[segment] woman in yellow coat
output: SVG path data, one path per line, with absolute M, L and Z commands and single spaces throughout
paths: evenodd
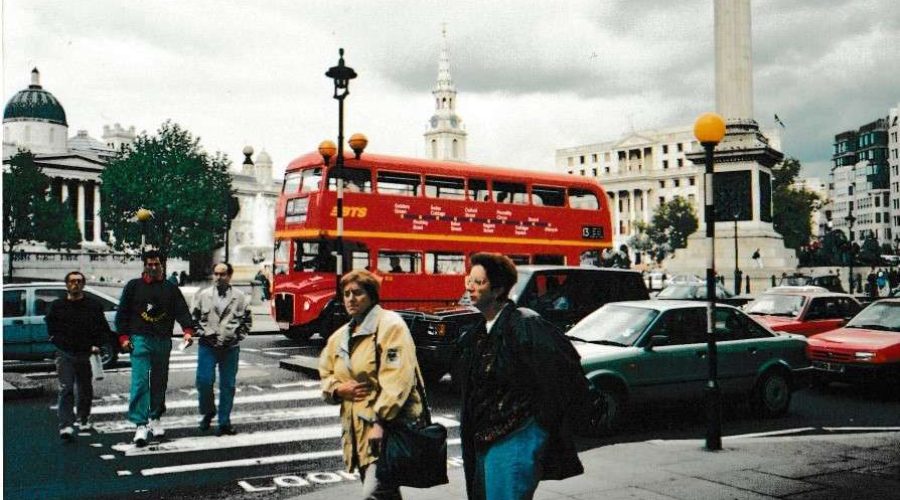
M 416 375 L 419 371 L 412 337 L 406 325 L 400 316 L 379 306 L 379 282 L 371 272 L 357 269 L 344 276 L 340 281 L 344 304 L 352 321 L 337 330 L 330 338 L 320 357 L 319 368 L 325 402 L 341 405 L 343 457 L 348 471 L 359 470 L 363 486 L 362 498 L 381 499 L 400 498 L 399 486 L 377 481 L 376 470 L 380 443 L 383 433 L 382 422 L 398 419 L 414 421 L 422 411 L 422 402 L 416 389 Z M 380 357 L 380 369 L 376 374 L 376 355 Z

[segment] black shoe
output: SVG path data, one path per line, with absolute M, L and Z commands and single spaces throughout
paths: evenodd
M 206 431 L 210 429 L 212 419 L 215 417 L 215 414 L 208 414 L 200 418 L 199 424 L 199 429 L 202 431 Z
M 232 426 L 230 425 L 218 426 L 216 433 L 216 436 L 231 435 L 235 435 L 239 432 Z

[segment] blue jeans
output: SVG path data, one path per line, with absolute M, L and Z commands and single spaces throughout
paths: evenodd
M 238 369 L 240 348 L 236 346 L 224 349 L 219 349 L 207 346 L 201 343 L 199 347 L 196 377 L 196 384 L 199 396 L 199 409 L 201 415 L 211 415 L 216 414 L 216 409 L 213 391 L 216 379 L 215 369 L 218 364 L 219 378 L 219 394 L 218 423 L 220 427 L 230 425 L 230 417 L 235 392 L 236 376 Z
M 519 500 L 532 499 L 541 477 L 541 460 L 548 435 L 532 417 L 519 428 L 492 445 L 485 452 L 478 452 L 476 456 L 476 483 L 475 490 L 480 497 L 489 500 Z
M 159 419 L 165 411 L 165 395 L 167 387 L 168 377 L 169 359 L 172 347 L 171 338 L 146 335 L 133 335 L 131 339 L 133 350 L 130 355 L 132 368 L 131 387 L 128 414 L 128 420 L 137 425 L 146 425 L 150 419 Z
M 58 406 L 59 429 L 71 426 L 75 423 L 74 409 L 77 408 L 77 417 L 84 422 L 90 415 L 93 395 L 92 382 L 92 372 L 88 353 L 78 354 L 73 354 L 62 351 L 58 351 L 56 362 L 59 383 Z

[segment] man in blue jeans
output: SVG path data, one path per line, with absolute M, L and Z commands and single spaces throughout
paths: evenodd
M 123 351 L 131 353 L 132 372 L 128 419 L 137 426 L 133 441 L 139 448 L 147 445 L 149 434 L 156 438 L 164 436 L 165 432 L 159 419 L 165 411 L 165 395 L 167 387 L 169 360 L 172 347 L 171 337 L 175 320 L 182 326 L 185 344 L 190 345 L 195 326 L 180 288 L 164 279 L 164 272 L 159 253 L 151 249 L 143 254 L 144 271 L 141 277 L 128 282 L 123 290 L 116 317 L 116 326 Z
M 200 343 L 196 379 L 199 398 L 199 409 L 201 416 L 199 428 L 205 431 L 209 429 L 213 418 L 218 416 L 217 436 L 237 434 L 235 428 L 231 425 L 230 416 L 234 398 L 239 359 L 239 343 L 249 333 L 251 322 L 248 296 L 230 285 L 234 268 L 228 263 L 221 263 L 214 266 L 213 277 L 214 285 L 197 292 L 190 307 L 192 316 L 199 326 Z M 219 373 L 219 405 L 217 414 L 214 398 L 214 389 L 217 365 Z

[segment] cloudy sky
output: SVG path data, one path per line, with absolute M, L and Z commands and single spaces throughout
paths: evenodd
M 3 0 L 3 100 L 28 85 L 31 67 L 39 67 L 44 85 L 66 108 L 71 135 L 82 128 L 99 139 L 104 124 L 119 123 L 152 132 L 169 118 L 190 130 L 208 151 L 224 151 L 238 166 L 244 144 L 267 150 L 280 171 L 292 158 L 315 149 L 320 140 L 337 137 L 337 105 L 324 72 L 337 62 L 338 47 L 346 48 L 346 62 L 358 72 L 346 104 L 346 134 L 363 131 L 370 139 L 369 152 L 424 156 L 423 130 L 434 109 L 430 93 L 436 78 L 442 23 L 447 25 L 453 78 L 458 90 L 458 111 L 467 126 L 469 161 L 533 169 L 552 169 L 557 148 L 617 139 L 633 130 L 691 124 L 697 115 L 714 107 L 712 1 L 622 0 L 549 1 L 527 0 L 431 0 L 362 2 L 346 0 L 220 1 Z M 885 116 L 900 100 L 900 12 L 896 0 L 753 0 L 754 115 L 764 128 L 774 127 L 774 113 L 783 120 L 783 151 L 802 160 L 808 174 L 827 175 L 833 135 Z

